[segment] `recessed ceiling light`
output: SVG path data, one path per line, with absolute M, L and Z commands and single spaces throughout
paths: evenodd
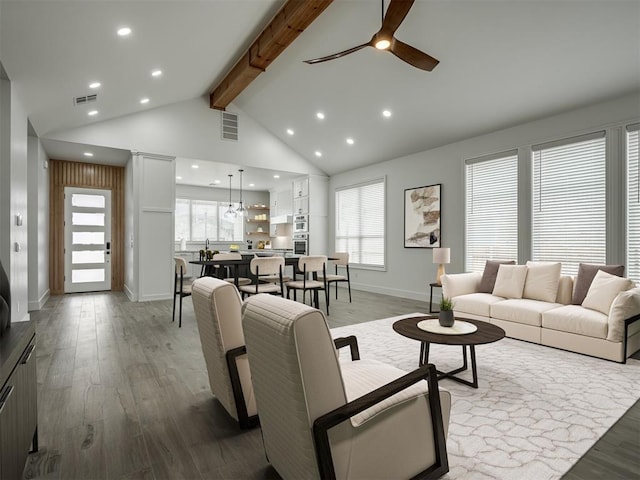
M 149 103 L 149 98 L 142 98 L 140 101 L 141 104 L 144 104 Z
M 159 69 L 155 69 L 157 70 L 153 70 L 151 73 L 152 76 L 155 77 L 161 76 L 163 72 Z
M 196 169 L 200 168 L 198 167 L 200 166 L 196 164 L 192 164 L 191 167 L 191 168 Z
M 214 184 L 220 184 L 221 182 L 220 180 L 216 179 L 215 181 L 214 179 Z
M 318 112 L 316 115 L 318 119 L 322 119 L 321 120 L 325 118 L 325 114 L 321 112 Z
M 88 157 L 92 157 L 95 155 L 91 152 L 84 152 L 84 156 Z
M 255 184 L 254 183 L 250 183 L 249 186 L 250 187 L 255 187 Z
M 94 89 L 96 89 L 100 87 L 101 85 L 101 83 L 99 82 L 93 82 L 89 84 L 89 88 Z
M 292 135 L 294 135 L 295 131 L 294 133 L 294 130 L 293 130 L 289 128 L 289 129 L 286 130 L 287 134 Z
M 181 176 L 176 176 L 176 180 L 182 180 L 183 177 Z
M 131 28 L 127 27 L 122 27 L 117 30 L 117 34 L 120 36 L 128 36 L 132 32 Z
M 274 180 L 275 179 L 279 179 L 280 177 L 280 175 L 279 175 L 275 174 L 277 175 L 273 175 Z
M 318 151 L 315 151 L 315 155 L 318 157 L 322 157 L 322 152 Z
M 92 110 L 88 112 L 89 117 L 90 116 L 94 116 L 98 114 L 99 112 L 96 110 Z
M 354 144 L 354 139 L 352 138 L 347 138 L 346 141 L 347 144 L 352 145 Z
M 390 117 L 391 115 L 391 111 L 387 110 L 383 110 L 382 115 L 385 117 Z

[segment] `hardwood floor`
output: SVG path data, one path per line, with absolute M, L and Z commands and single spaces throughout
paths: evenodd
M 278 479 L 278 475 L 265 459 L 259 428 L 241 431 L 210 392 L 191 301 L 184 301 L 183 328 L 171 322 L 172 301 L 132 303 L 121 292 L 52 296 L 42 310 L 30 314 L 37 323 L 38 399 L 40 450 L 30 456 L 24 472 L 25 478 L 58 479 L 158 479 L 173 478 L 200 479 Z M 593 466 L 609 459 L 616 464 L 617 478 L 639 478 L 637 452 L 640 447 L 640 404 L 636 405 L 567 475 L 567 479 L 600 478 Z M 428 303 L 354 291 L 351 305 L 345 292 L 341 290 L 340 300 L 332 299 L 329 325 L 334 327 L 418 311 L 428 312 Z

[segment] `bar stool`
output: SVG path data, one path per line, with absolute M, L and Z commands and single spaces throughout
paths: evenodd
M 173 309 L 172 322 L 175 321 L 176 300 L 176 296 L 180 296 L 179 307 L 179 328 L 181 328 L 182 318 L 182 298 L 192 295 L 191 284 L 184 284 L 184 276 L 187 271 L 187 263 L 185 259 L 181 257 L 174 257 L 175 264 L 174 283 Z

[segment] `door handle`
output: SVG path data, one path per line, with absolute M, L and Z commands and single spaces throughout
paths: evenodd
M 106 242 L 106 254 L 109 255 L 110 253 L 110 248 L 111 242 Z

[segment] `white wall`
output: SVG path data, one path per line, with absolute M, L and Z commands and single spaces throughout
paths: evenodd
M 175 185 L 175 158 L 145 153 L 133 153 L 134 216 L 134 267 L 137 271 L 137 301 L 148 301 L 172 298 L 173 276 Z
M 442 246 L 451 248 L 451 264 L 446 266 L 447 273 L 462 272 L 464 264 L 463 254 L 464 240 L 464 160 L 602 129 L 615 124 L 631 123 L 640 119 L 640 95 L 636 94 L 547 118 L 400 158 L 336 175 L 330 178 L 329 249 L 333 247 L 335 235 L 335 189 L 386 175 L 386 272 L 358 269 L 351 270 L 352 287 L 402 297 L 425 300 L 428 293 L 428 283 L 435 281 L 437 266 L 432 263 L 432 249 L 403 249 L 403 233 L 404 189 L 442 183 Z M 621 228 L 617 235 L 624 235 Z
M 10 81 L 2 76 L 3 72 L 2 66 L 0 63 L 0 260 L 8 276 L 10 264 L 10 235 L 9 220 L 11 195 L 10 171 L 11 173 L 10 150 Z
M 9 234 L 9 264 L 8 275 L 11 283 L 12 297 L 12 322 L 16 322 L 29 320 L 28 307 L 28 224 L 29 220 L 27 208 L 28 203 L 27 192 L 27 114 L 13 85 L 10 89 L 10 98 L 9 173 L 9 191 L 10 195 L 8 225 Z M 22 215 L 22 226 L 16 225 L 15 219 L 18 214 Z M 3 230 L 8 226 L 4 223 Z
M 269 168 L 291 172 L 323 174 L 320 170 L 295 152 L 234 105 L 227 110 L 239 114 L 239 140 L 235 142 L 221 139 L 221 112 L 209 108 L 209 98 L 201 97 L 114 119 L 95 123 L 84 127 L 60 132 L 47 133 L 44 137 L 59 140 L 132 150 L 154 152 L 158 154 L 236 164 L 250 167 Z
M 28 303 L 29 311 L 41 309 L 49 296 L 49 191 L 48 158 L 39 139 L 33 136 L 28 136 L 28 214 L 29 218 L 28 229 L 28 252 L 29 274 Z
M 136 261 L 134 248 L 135 242 L 134 213 L 135 205 L 133 165 L 133 159 L 131 158 L 126 165 L 125 170 L 125 204 L 124 213 L 125 217 L 124 234 L 124 290 L 129 299 L 133 301 L 137 300 L 138 291 L 137 288 L 137 270 L 135 266 Z

